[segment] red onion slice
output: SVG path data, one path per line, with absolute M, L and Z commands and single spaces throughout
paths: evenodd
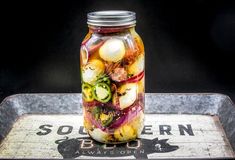
M 99 102 L 95 100 L 91 102 L 87 102 L 83 101 L 83 106 L 86 107 L 91 107 L 95 106 L 99 107 L 97 106 L 104 107 L 109 107 L 116 110 L 120 110 L 120 107 L 117 105 L 113 105 L 112 102 L 105 103 Z
M 88 39 L 82 43 L 82 46 L 85 46 L 89 54 L 89 55 L 93 52 L 100 48 L 103 44 L 105 41 L 106 40 L 101 40 L 101 42 L 99 38 L 93 39 L 95 38 L 90 38 Z M 98 44 L 93 44 L 96 42 Z M 96 40 L 98 41 L 95 41 Z
M 121 83 L 134 83 L 140 81 L 144 76 L 144 71 L 141 72 L 137 75 L 132 77 L 125 80 L 119 81 Z
M 138 106 L 131 107 L 128 112 L 127 110 L 126 113 L 126 114 L 122 116 L 118 119 L 112 124 L 107 128 L 112 129 L 114 129 L 120 127 L 120 126 L 125 124 L 131 121 L 142 111 L 142 107 L 138 105 Z

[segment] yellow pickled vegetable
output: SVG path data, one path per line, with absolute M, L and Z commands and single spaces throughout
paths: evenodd
M 137 135 L 135 131 L 130 125 L 126 124 L 127 125 L 124 125 L 120 127 L 114 131 L 114 137 L 120 141 L 127 141 L 133 139 L 134 139 L 138 136 Z
M 109 119 L 109 115 L 102 113 L 100 116 L 101 121 L 105 121 Z
M 84 128 L 88 130 L 92 129 L 92 123 L 88 120 L 85 118 L 83 124 L 84 124 Z
M 138 93 L 143 93 L 145 88 L 145 79 L 143 77 L 138 83 Z
M 110 114 L 107 115 L 107 114 L 102 113 L 100 116 L 100 121 L 101 119 L 102 126 L 107 126 L 112 122 L 113 118 L 114 117 Z
M 129 124 L 132 128 L 136 129 L 137 135 L 138 136 L 140 136 L 141 133 L 143 128 L 144 122 L 144 114 L 142 110 L 138 115 L 138 116 L 133 119 Z
M 125 54 L 125 48 L 124 44 L 121 40 L 114 38 L 110 38 L 112 39 L 107 40 L 102 46 L 99 50 L 99 53 L 100 57 L 106 61 L 111 62 L 116 62 L 120 61 L 124 56 Z

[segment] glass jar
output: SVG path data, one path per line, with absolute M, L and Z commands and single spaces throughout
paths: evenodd
M 82 85 L 82 90 L 84 125 L 85 129 L 90 136 L 97 141 L 104 143 L 109 143 L 113 144 L 127 142 L 135 139 L 140 135 L 143 128 L 144 118 L 144 96 L 145 90 L 144 81 L 145 77 L 144 68 L 144 46 L 140 37 L 135 30 L 136 17 L 134 12 L 126 11 L 100 11 L 88 13 L 88 22 L 89 31 L 81 44 L 80 57 Z

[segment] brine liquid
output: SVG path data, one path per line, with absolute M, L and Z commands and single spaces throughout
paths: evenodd
M 82 83 L 83 106 L 84 120 L 84 126 L 90 136 L 97 141 L 107 143 L 118 143 L 130 141 L 138 137 L 143 128 L 144 114 L 144 67 L 144 47 L 141 39 L 133 28 L 130 28 L 112 32 L 112 29 L 99 30 L 99 32 L 90 30 L 82 43 L 80 56 Z

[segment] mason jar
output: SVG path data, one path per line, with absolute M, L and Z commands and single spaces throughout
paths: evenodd
M 140 135 L 143 128 L 144 118 L 144 107 L 145 81 L 144 62 L 145 58 L 144 46 L 140 36 L 135 32 L 136 16 L 134 12 L 126 11 L 99 11 L 97 12 L 92 12 L 87 14 L 87 22 L 89 30 L 81 45 L 80 54 L 80 61 L 82 85 L 82 99 L 84 122 L 84 127 L 89 135 L 95 140 L 104 143 L 116 144 L 130 141 L 136 139 Z

